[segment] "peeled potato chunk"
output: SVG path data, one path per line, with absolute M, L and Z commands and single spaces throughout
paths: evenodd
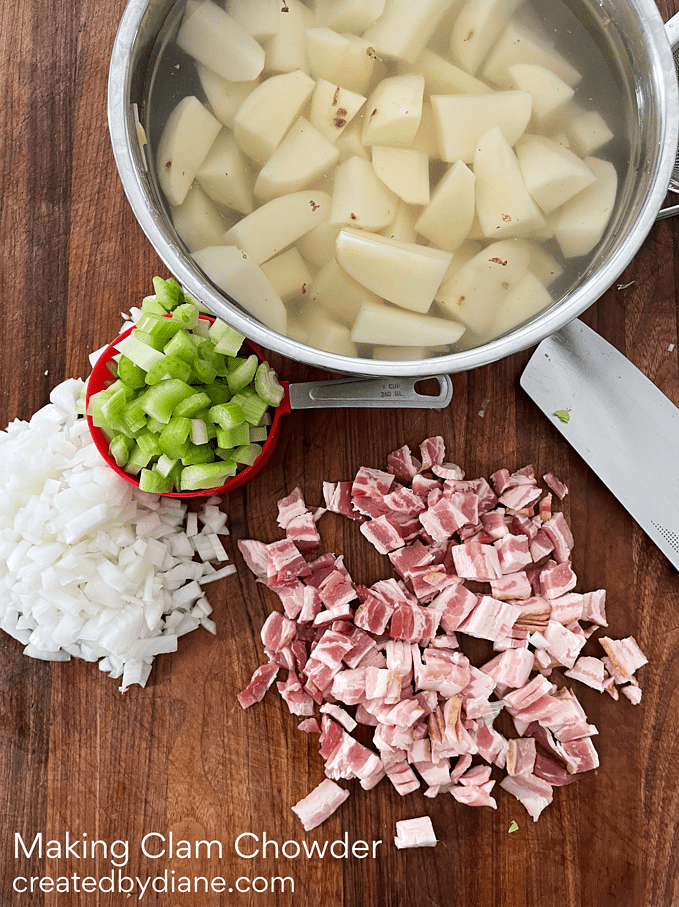
M 236 82 L 251 81 L 257 78 L 263 70 L 265 61 L 265 52 L 253 37 L 234 19 L 212 0 L 203 0 L 183 19 L 177 34 L 177 45 L 188 54 L 224 78 Z
M 233 127 L 236 140 L 245 154 L 259 164 L 265 164 L 275 150 L 309 98 L 315 86 L 315 82 L 305 73 L 299 70 L 272 76 L 259 84 L 244 101 L 234 119 Z
M 255 183 L 254 191 L 257 198 L 267 200 L 303 189 L 334 168 L 340 156 L 339 150 L 327 139 L 305 118 L 300 116 L 266 164 L 261 169 Z
M 389 77 L 381 80 L 370 97 L 365 110 L 363 135 L 362 140 L 365 145 L 383 145 L 399 147 L 409 147 L 415 139 L 421 119 L 424 89 L 424 76 L 416 74 Z
M 278 27 L 274 36 L 267 42 L 266 49 L 265 72 L 270 73 L 284 73 L 300 70 L 308 73 L 308 58 L 307 53 L 306 30 L 313 25 L 313 15 L 310 9 L 298 0 L 279 0 L 278 7 Z
M 250 214 L 253 209 L 253 178 L 249 170 L 245 159 L 231 131 L 224 127 L 217 137 L 197 174 L 198 182 L 212 199 L 243 214 Z
M 451 32 L 450 47 L 451 57 L 462 69 L 473 75 L 477 70 L 515 11 L 524 0 L 466 0 L 456 18 Z
M 483 78 L 502 88 L 509 88 L 512 83 L 510 68 L 517 63 L 529 63 L 541 65 L 558 76 L 571 87 L 575 87 L 581 80 L 581 73 L 577 70 L 550 44 L 522 23 L 510 21 L 491 50 L 483 66 L 482 72 Z
M 429 171 L 429 160 L 427 155 L 417 150 L 375 145 L 372 148 L 372 161 L 375 172 L 382 182 L 404 201 L 409 204 L 420 205 L 427 205 L 430 200 Z
M 318 79 L 311 98 L 309 121 L 328 141 L 334 142 L 342 135 L 347 126 L 354 118 L 366 102 L 365 96 L 349 90 L 324 79 Z
M 486 339 L 490 339 L 499 336 L 526 321 L 548 307 L 553 300 L 546 288 L 531 271 L 527 271 L 521 279 L 512 287 L 508 290 L 501 305 L 496 319 L 489 330 Z
M 475 208 L 475 176 L 463 161 L 459 160 L 450 168 L 437 185 L 430 203 L 421 214 L 415 225 L 416 231 L 441 249 L 452 252 L 462 244 L 469 234 L 474 220 Z
M 543 66 L 537 64 L 523 63 L 518 63 L 509 67 L 508 72 L 512 82 L 512 87 L 531 93 L 533 100 L 532 111 L 533 117 L 537 123 L 541 123 L 549 117 L 556 116 L 574 96 L 574 89 L 565 82 L 560 77 Z
M 378 230 L 390 224 L 395 216 L 397 205 L 397 197 L 377 176 L 371 162 L 360 157 L 354 156 L 336 166 L 330 223 L 340 225 L 352 225 L 369 230 Z
M 417 243 L 417 237 L 415 227 L 416 220 L 421 209 L 420 206 L 409 205 L 400 199 L 397 209 L 396 214 L 392 222 L 386 227 L 379 231 L 383 235 L 389 238 L 412 244 Z
M 228 296 L 265 325 L 280 334 L 286 334 L 287 315 L 285 306 L 262 271 L 252 259 L 240 249 L 234 246 L 211 246 L 198 251 L 193 254 L 194 259 L 210 279 Z
M 466 263 L 448 280 L 444 283 L 436 294 L 436 301 L 453 317 L 457 319 L 478 335 L 483 335 L 495 321 L 506 294 L 527 272 L 531 254 L 526 243 L 513 240 L 505 240 L 489 245 Z
M 613 212 L 617 190 L 617 174 L 613 163 L 590 157 L 584 160 L 595 174 L 596 180 L 567 202 L 554 215 L 553 225 L 555 237 L 565 258 L 570 258 L 585 255 L 592 251 L 601 239 Z
M 376 344 L 394 346 L 446 346 L 456 343 L 465 332 L 465 327 L 459 322 L 417 313 L 379 303 L 366 302 L 361 308 L 351 332 L 352 340 L 357 343 Z
M 375 49 L 378 55 L 412 63 L 420 54 L 436 30 L 441 19 L 457 0 L 390 0 L 386 0 L 384 11 L 381 17 L 363 35 Z
M 476 78 L 438 54 L 429 49 L 425 49 L 412 66 L 413 71 L 420 72 L 424 75 L 426 91 L 431 95 L 460 94 L 484 94 L 489 93 L 493 90 L 484 82 Z
M 316 18 L 319 23 L 341 32 L 347 32 L 362 33 L 382 15 L 385 5 L 385 0 L 316 0 Z
M 231 245 L 236 245 L 259 265 L 283 251 L 319 224 L 327 220 L 330 214 L 331 198 L 326 192 L 306 190 L 276 198 L 261 206 L 245 217 L 224 234 L 224 243 Z
M 479 138 L 494 127 L 499 127 L 510 146 L 514 145 L 523 134 L 530 120 L 532 105 L 532 96 L 526 92 L 516 91 L 505 91 L 479 95 L 434 95 L 431 99 L 441 158 L 451 164 L 460 159 L 469 164 L 473 162 Z
M 191 253 L 207 246 L 221 244 L 224 232 L 234 224 L 238 216 L 236 212 L 232 212 L 230 219 L 226 217 L 198 184 L 194 182 L 181 205 L 171 207 L 172 221 L 177 232 L 188 248 Z
M 326 312 L 320 308 L 313 308 L 304 312 L 305 327 L 307 334 L 307 343 L 317 348 L 334 354 L 355 357 L 359 354 L 357 345 L 352 339 L 349 327 L 336 321 Z
M 330 314 L 334 320 L 349 327 L 353 325 L 363 303 L 368 302 L 381 303 L 379 297 L 353 279 L 339 266 L 334 258 L 329 260 L 314 278 L 309 295 L 310 302 L 320 306 Z
M 307 46 L 309 61 L 309 74 L 316 79 L 322 78 L 335 83 L 346 89 L 362 94 L 367 91 L 375 67 L 375 56 L 366 40 L 356 35 L 348 34 L 340 34 L 328 28 L 308 28 L 307 33 Z
M 246 98 L 258 84 L 258 80 L 243 82 L 231 82 L 223 78 L 202 64 L 197 63 L 197 71 L 211 111 L 220 122 L 227 127 L 232 128 L 235 115 Z
M 159 142 L 156 161 L 158 178 L 162 190 L 171 206 L 181 205 L 186 195 L 221 128 L 221 124 L 204 106 L 195 96 L 187 96 L 178 103 L 168 118 Z
M 515 149 L 526 188 L 533 199 L 545 214 L 550 213 L 594 181 L 596 177 L 591 169 L 576 155 L 571 151 L 543 136 L 532 135 L 522 137 Z
M 263 41 L 271 38 L 277 33 L 279 26 L 279 20 L 280 4 L 279 0 L 227 0 L 226 11 L 251 35 L 258 41 Z
M 311 275 L 308 268 L 297 249 L 293 247 L 280 255 L 273 258 L 261 265 L 261 269 L 277 293 L 284 302 L 306 295 L 311 282 Z
M 337 262 L 349 275 L 378 296 L 403 308 L 422 313 L 428 311 L 452 258 L 451 254 L 432 248 L 401 242 L 378 234 L 352 229 L 340 230 L 337 238 L 336 253 Z
M 564 115 L 563 126 L 571 149 L 582 157 L 591 155 L 614 137 L 612 132 L 599 112 L 595 111 L 585 111 L 573 104 L 573 110 L 567 110 Z
M 544 218 L 526 189 L 517 158 L 500 129 L 496 127 L 490 130 L 479 140 L 474 160 L 474 171 L 476 179 L 476 209 L 482 231 L 487 238 L 501 238 L 528 234 L 544 226 Z

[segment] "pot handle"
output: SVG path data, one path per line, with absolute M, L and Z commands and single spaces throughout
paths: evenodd
M 327 408 L 412 408 L 443 409 L 451 402 L 453 391 L 452 381 L 449 374 L 423 377 L 363 378 L 351 378 L 290 384 L 289 389 L 290 409 Z M 420 393 L 415 385 L 426 380 L 436 380 L 439 385 L 439 393 L 434 396 Z
M 677 70 L 677 76 L 679 79 L 679 13 L 676 13 L 665 25 L 666 34 L 675 58 L 675 67 Z M 659 220 L 665 219 L 679 214 L 679 204 L 665 207 L 660 210 L 656 219 Z M 679 148 L 677 154 L 677 160 L 675 164 L 675 175 L 679 169 Z M 679 189 L 674 189 L 671 185 L 668 190 L 674 192 L 679 192 Z

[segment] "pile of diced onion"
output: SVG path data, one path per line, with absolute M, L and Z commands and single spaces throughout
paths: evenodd
M 244 709 L 261 700 L 282 671 L 276 687 L 293 714 L 301 717 L 300 730 L 318 734 L 326 779 L 293 808 L 307 830 L 323 822 L 350 794 L 336 781 L 354 779 L 369 790 L 386 776 L 402 796 L 424 787 L 425 798 L 450 793 L 460 804 L 497 807 L 492 791 L 502 770 L 499 786 L 522 802 L 535 821 L 553 798 L 553 790 L 600 764 L 593 738 L 599 731 L 589 722 L 576 692 L 579 683 L 618 699 L 620 692 L 636 705 L 642 694 L 634 673 L 647 661 L 634 638 L 597 637 L 602 650 L 581 654 L 586 644 L 607 622 L 604 589 L 579 593 L 571 559 L 573 537 L 562 511 L 552 507 L 568 490 L 551 472 L 544 476 L 546 493 L 530 465 L 514 472 L 500 468 L 490 478 L 466 479 L 458 466 L 445 460 L 444 440 L 437 436 L 422 443 L 418 460 L 406 445 L 389 456 L 387 471 L 363 466 L 352 481 L 324 482 L 325 507 L 308 508 L 299 488 L 280 501 L 278 523 L 286 537 L 267 544 L 252 539 L 238 542 L 245 560 L 261 582 L 277 593 L 282 609 L 272 610 L 261 631 L 266 661 L 238 697 Z M 392 575 L 367 587 L 352 578 L 343 557 L 328 552 L 309 558 L 322 544 L 316 523 L 327 509 L 357 521 L 362 534 L 391 562 Z M 466 637 L 487 641 L 494 654 L 475 665 L 464 650 Z M 500 730 L 494 725 L 501 712 L 506 725 Z M 362 724 L 360 742 L 353 732 Z
M 93 443 L 83 414 L 84 381 L 70 378 L 53 389 L 49 402 L 28 421 L 14 420 L 0 435 L 0 628 L 24 644 L 24 654 L 43 660 L 67 661 L 74 657 L 98 663 L 100 669 L 121 680 L 121 692 L 133 684 L 146 685 L 155 655 L 177 650 L 179 637 L 201 626 L 213 634 L 216 630 L 203 586 L 234 572 L 220 537 L 229 533 L 217 498 L 207 498 L 198 511 L 190 511 L 181 499 L 144 494 L 116 474 L 104 461 Z

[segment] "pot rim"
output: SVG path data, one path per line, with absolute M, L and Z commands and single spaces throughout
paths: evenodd
M 649 54 L 659 115 L 658 157 L 639 213 L 626 235 L 611 254 L 605 266 L 549 309 L 522 326 L 497 339 L 471 349 L 419 360 L 379 360 L 345 356 L 323 351 L 275 333 L 224 297 L 208 280 L 191 260 L 172 240 L 168 224 L 151 203 L 145 190 L 131 147 L 138 137 L 132 134 L 129 101 L 131 93 L 131 50 L 150 0 L 128 0 L 114 42 L 109 71 L 107 107 L 109 127 L 114 157 L 124 190 L 138 223 L 168 270 L 215 315 L 222 318 L 254 342 L 291 359 L 336 373 L 372 375 L 417 376 L 460 372 L 488 364 L 533 346 L 580 315 L 608 289 L 636 255 L 654 224 L 668 189 L 676 158 L 679 139 L 679 95 L 676 70 L 667 31 L 654 0 L 629 0 L 637 14 Z

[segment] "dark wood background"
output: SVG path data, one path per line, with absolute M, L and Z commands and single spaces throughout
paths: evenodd
M 0 904 L 101 905 L 135 903 L 123 895 L 14 894 L 10 887 L 16 875 L 100 875 L 111 873 L 108 861 L 14 859 L 14 834 L 64 840 L 66 834 L 132 842 L 127 875 L 223 875 L 231 885 L 237 877 L 293 876 L 295 895 L 249 894 L 195 895 L 147 894 L 143 902 L 179 907 L 236 904 L 417 907 L 670 907 L 679 903 L 678 594 L 677 574 L 611 495 L 520 390 L 518 380 L 529 351 L 455 378 L 455 400 L 444 413 L 331 411 L 288 416 L 276 456 L 262 475 L 226 501 L 238 575 L 210 588 L 219 636 L 200 631 L 183 638 L 178 653 L 157 658 L 148 687 L 119 694 L 118 684 L 86 663 L 48 665 L 25 658 L 18 643 L 3 635 L 0 641 Z M 514 799 L 498 790 L 498 811 L 463 807 L 448 796 L 426 801 L 419 793 L 401 799 L 386 781 L 367 794 L 351 783 L 352 796 L 330 821 L 306 836 L 290 808 L 324 777 L 315 737 L 305 736 L 276 694 L 244 713 L 234 699 L 260 661 L 259 626 L 276 601 L 252 579 L 234 548 L 239 537 L 276 538 L 276 499 L 300 484 L 311 504 L 320 503 L 322 479 L 350 478 L 360 464 L 382 465 L 389 450 L 436 433 L 444 435 L 451 456 L 472 476 L 533 462 L 541 474 L 551 468 L 571 487 L 565 506 L 576 538 L 574 561 L 583 589 L 608 588 L 611 636 L 634 634 L 651 661 L 640 673 L 645 698 L 639 708 L 580 687 L 582 701 L 597 728 L 601 767 L 561 791 L 536 825 Z M 87 353 L 115 336 L 123 312 L 149 292 L 152 275 L 165 273 L 127 207 L 109 147 L 105 110 L 108 58 L 124 0 L 5 0 L 0 6 L 0 164 L 2 301 L 0 371 L 0 423 L 28 416 L 46 402 L 50 388 L 66 377 L 87 376 Z M 677 223 L 659 222 L 625 273 L 584 319 L 635 362 L 679 405 L 679 344 L 677 336 Z M 278 839 L 334 840 L 348 833 L 351 839 L 384 840 L 376 859 L 241 859 L 233 851 L 234 838 L 243 831 Z M 357 581 L 376 580 L 384 565 L 349 522 L 327 515 L 321 523 L 325 548 L 343 553 Z M 142 860 L 137 844 L 149 832 L 189 839 L 222 839 L 224 860 Z M 396 819 L 430 814 L 440 841 L 435 849 L 398 852 L 391 843 Z M 313 370 L 287 362 L 284 375 L 297 380 L 315 376 Z M 679 0 L 657 0 L 665 20 L 679 10 Z M 487 398 L 485 418 L 477 414 Z

